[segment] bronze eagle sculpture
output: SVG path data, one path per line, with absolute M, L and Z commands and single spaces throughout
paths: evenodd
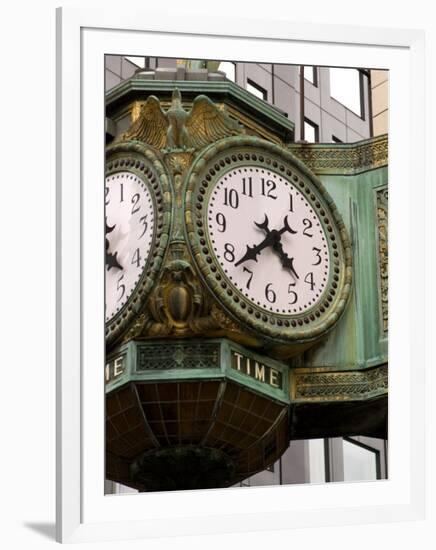
M 205 95 L 200 95 L 195 98 L 190 111 L 185 111 L 182 105 L 180 92 L 177 88 L 173 91 L 171 107 L 165 112 L 162 108 L 159 99 L 154 96 L 149 96 L 145 102 L 141 105 L 138 118 L 127 131 L 122 134 L 116 141 L 138 140 L 160 149 L 177 150 L 199 149 L 216 140 L 232 135 L 244 133 L 244 128 L 237 122 L 229 117 L 225 111 L 221 110 Z

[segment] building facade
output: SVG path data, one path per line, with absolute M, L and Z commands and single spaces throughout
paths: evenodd
M 153 81 L 210 82 L 228 80 L 274 108 L 274 114 L 281 132 L 296 144 L 313 143 L 328 144 L 343 144 L 343 150 L 351 150 L 349 144 L 355 144 L 358 154 L 367 139 L 387 132 L 387 96 L 388 78 L 386 72 L 363 69 L 347 69 L 320 67 L 308 67 L 247 63 L 183 61 L 174 59 L 140 58 L 123 58 L 119 56 L 106 56 L 106 88 L 109 92 L 141 71 L 141 79 Z M 388 477 L 387 456 L 387 442 L 385 438 L 356 433 L 345 437 L 316 437 L 291 440 L 290 446 L 279 459 L 265 470 L 238 483 L 243 486 L 383 479 Z M 108 143 L 130 125 L 130 113 L 124 116 L 118 115 L 116 122 L 108 116 L 106 130 Z M 315 352 L 293 365 L 297 368 L 311 363 L 315 368 L 322 364 L 322 354 Z M 107 492 L 127 492 L 133 490 L 108 481 Z M 374 365 L 384 365 L 387 361 L 387 333 L 386 329 L 386 352 Z M 331 179 L 338 173 L 332 172 Z M 294 151 L 300 153 L 297 145 Z M 377 192 L 377 182 L 373 185 Z

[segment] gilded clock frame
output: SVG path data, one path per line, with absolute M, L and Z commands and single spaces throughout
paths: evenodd
M 145 303 L 152 289 L 160 271 L 163 259 L 167 249 L 171 227 L 171 211 L 172 207 L 170 177 L 158 153 L 148 146 L 138 142 L 125 142 L 109 146 L 106 150 L 106 177 L 121 172 L 130 172 L 138 177 L 148 186 L 153 202 L 155 220 L 150 253 L 140 279 L 126 303 L 106 324 L 105 333 L 107 346 L 118 342 L 135 318 Z
M 343 221 L 332 199 L 321 182 L 304 164 L 288 151 L 277 145 L 253 136 L 238 136 L 224 139 L 208 147 L 195 159 L 187 176 L 186 189 L 185 219 L 187 236 L 193 261 L 197 266 L 205 284 L 229 314 L 233 318 L 250 330 L 260 333 L 264 338 L 287 343 L 301 343 L 316 339 L 333 327 L 345 309 L 351 291 L 352 275 L 352 259 L 351 244 Z M 303 313 L 284 314 L 267 311 L 247 299 L 230 281 L 214 256 L 207 226 L 207 212 L 208 200 L 216 182 L 231 169 L 252 165 L 273 171 L 290 180 L 306 198 L 318 216 L 326 234 L 331 262 L 327 285 L 317 303 Z

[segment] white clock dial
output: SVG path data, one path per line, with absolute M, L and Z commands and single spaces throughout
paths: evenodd
M 106 265 L 105 269 L 106 291 L 106 309 L 105 318 L 108 322 L 120 311 L 127 302 L 138 284 L 148 260 L 150 253 L 153 239 L 155 220 L 154 205 L 149 189 L 142 179 L 129 172 L 120 172 L 106 177 L 105 207 L 106 227 Z
M 215 255 L 221 267 L 234 286 L 252 302 L 264 310 L 285 315 L 301 314 L 314 306 L 320 299 L 328 283 L 330 268 L 329 248 L 323 226 L 316 213 L 307 199 L 290 181 L 270 170 L 256 166 L 245 166 L 229 171 L 217 181 L 210 195 L 207 211 L 207 221 L 209 236 Z

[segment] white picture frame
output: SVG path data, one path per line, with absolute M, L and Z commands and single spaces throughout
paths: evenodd
M 169 535 L 169 524 L 172 535 L 288 529 L 307 526 L 344 525 L 422 519 L 424 515 L 424 398 L 422 381 L 424 377 L 424 285 L 415 287 L 412 300 L 412 281 L 419 277 L 420 258 L 424 257 L 424 241 L 416 237 L 424 233 L 425 222 L 416 194 L 412 194 L 411 180 L 424 192 L 423 148 L 419 146 L 424 120 L 424 33 L 420 31 L 295 23 L 285 15 L 279 20 L 264 17 L 244 19 L 222 15 L 211 17 L 116 9 L 60 8 L 57 13 L 57 264 L 57 538 L 61 542 L 134 539 Z M 250 61 L 388 68 L 390 72 L 389 129 L 390 228 L 390 291 L 389 480 L 381 482 L 327 484 L 179 492 L 104 497 L 104 381 L 101 375 L 104 357 L 103 277 L 104 247 L 103 187 L 91 184 L 104 178 L 104 54 L 165 56 L 187 58 L 233 59 L 237 50 L 237 60 Z

